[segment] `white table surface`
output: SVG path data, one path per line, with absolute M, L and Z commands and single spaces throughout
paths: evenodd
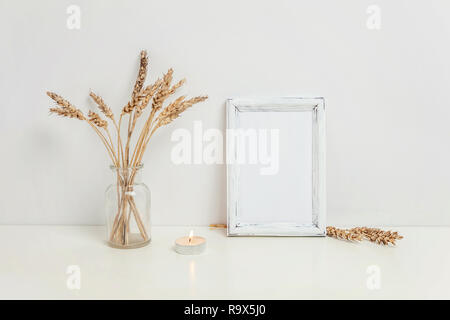
M 104 242 L 104 227 L 94 226 L 0 226 L 0 299 L 297 299 L 336 298 L 341 299 L 356 298 L 360 299 L 425 298 L 450 298 L 450 227 L 411 227 L 393 228 L 406 237 L 395 247 L 385 247 L 366 242 L 358 244 L 350 243 L 329 238 L 226 238 L 225 230 L 203 227 L 152 227 L 152 244 L 141 249 L 123 250 L 110 248 Z M 207 238 L 208 246 L 204 254 L 197 256 L 182 256 L 173 251 L 173 242 L 178 237 L 187 235 L 191 228 L 198 234 Z M 79 266 L 81 274 L 81 289 L 68 289 L 66 282 L 69 276 L 66 272 L 69 265 Z M 366 283 L 375 277 L 379 269 L 380 289 L 369 289 Z

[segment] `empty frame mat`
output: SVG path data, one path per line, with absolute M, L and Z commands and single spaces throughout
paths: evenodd
M 280 98 L 276 99 L 228 99 L 227 104 L 227 181 L 228 236 L 324 236 L 326 228 L 325 223 L 325 114 L 323 98 L 306 99 L 302 98 Z

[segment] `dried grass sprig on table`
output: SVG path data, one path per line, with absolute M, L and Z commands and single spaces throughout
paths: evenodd
M 386 231 L 377 228 L 357 227 L 350 229 L 340 229 L 329 225 L 326 229 L 328 237 L 331 237 L 342 240 L 359 242 L 365 239 L 374 242 L 378 244 L 387 245 L 391 244 L 395 245 L 397 240 L 403 239 L 403 236 L 399 235 L 398 232 Z M 221 224 L 210 224 L 209 227 L 212 228 L 222 228 L 226 229 L 228 225 L 219 223 Z
M 349 229 L 341 229 L 331 226 L 327 226 L 327 236 L 339 239 L 351 241 L 361 241 L 365 239 L 369 241 L 384 245 L 388 245 L 390 244 L 395 245 L 397 240 L 403 239 L 403 236 L 399 235 L 398 232 L 386 231 L 376 228 L 361 227 L 357 227 Z
M 130 100 L 122 109 L 118 123 L 111 108 L 107 106 L 103 99 L 93 92 L 89 94 L 105 117 L 105 120 L 97 112 L 89 111 L 87 118 L 82 111 L 60 96 L 52 92 L 47 92 L 48 96 L 57 103 L 57 107 L 50 107 L 50 113 L 70 118 L 75 118 L 86 122 L 92 127 L 103 143 L 113 164 L 117 169 L 118 211 L 114 221 L 110 241 L 123 245 L 127 245 L 130 219 L 133 215 L 143 240 L 147 240 L 148 236 L 130 190 L 133 185 L 137 169 L 141 166 L 142 159 L 148 144 L 155 131 L 159 128 L 170 123 L 191 106 L 207 99 L 207 96 L 200 96 L 185 100 L 185 96 L 181 96 L 165 107 L 163 103 L 185 83 L 185 78 L 172 85 L 173 69 L 169 69 L 162 79 L 159 79 L 152 84 L 145 86 L 148 64 L 147 51 L 141 51 L 139 71 L 134 85 Z M 133 148 L 131 140 L 138 120 L 144 113 L 148 106 L 151 106 L 148 116 Z M 126 142 L 124 143 L 121 136 L 122 120 L 128 116 Z M 108 129 L 108 119 L 114 124 L 116 137 L 115 144 Z

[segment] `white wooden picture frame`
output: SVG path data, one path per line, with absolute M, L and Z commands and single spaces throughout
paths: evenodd
M 227 219 L 229 236 L 326 236 L 326 191 L 325 162 L 326 158 L 325 127 L 325 107 L 323 98 L 236 98 L 227 100 Z

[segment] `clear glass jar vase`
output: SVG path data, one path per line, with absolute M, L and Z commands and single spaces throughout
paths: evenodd
M 149 188 L 142 182 L 141 178 L 142 164 L 141 166 L 126 168 L 110 167 L 113 173 L 114 182 L 106 189 L 105 204 L 108 244 L 113 247 L 118 248 L 135 248 L 142 247 L 150 243 L 150 212 L 151 196 Z

